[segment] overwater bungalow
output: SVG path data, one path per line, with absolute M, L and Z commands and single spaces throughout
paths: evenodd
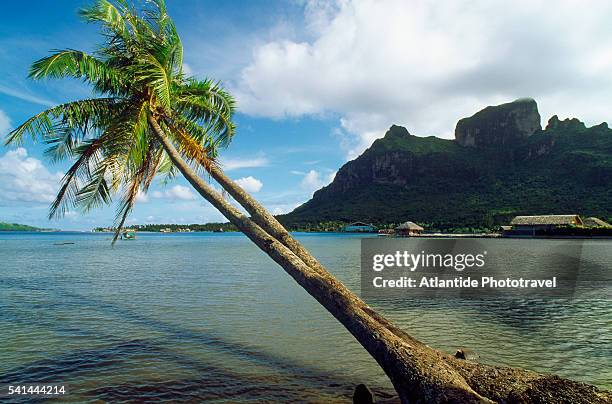
M 368 224 L 363 222 L 355 222 L 348 225 L 344 226 L 343 231 L 346 232 L 369 233 L 374 232 L 375 228 L 372 224 Z
M 395 229 L 397 235 L 406 237 L 409 236 L 417 236 L 421 235 L 424 230 L 424 228 L 413 222 L 408 221 L 401 224 Z
M 505 236 L 534 236 L 540 233 L 550 233 L 560 228 L 570 226 L 583 226 L 584 224 L 579 215 L 575 214 L 569 215 L 548 215 L 526 216 L 516 216 L 510 223 L 510 227 L 502 226 Z

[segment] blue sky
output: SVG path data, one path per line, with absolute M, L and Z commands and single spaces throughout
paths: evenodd
M 527 96 L 537 99 L 544 124 L 553 113 L 563 118 L 576 116 L 590 124 L 609 121 L 612 84 L 612 37 L 608 22 L 612 14 L 610 2 L 593 1 L 588 9 L 573 1 L 561 1 L 552 8 L 548 2 L 518 1 L 510 9 L 506 3 L 486 1 L 401 1 L 397 0 L 287 1 L 167 1 L 185 46 L 185 68 L 195 76 L 219 78 L 238 98 L 237 134 L 233 143 L 221 156 L 225 169 L 275 213 L 287 212 L 308 199 L 315 190 L 328 183 L 341 165 L 361 153 L 392 124 L 405 125 L 412 134 L 452 138 L 455 122 L 485 106 Z M 26 77 L 30 63 L 57 48 L 94 49 L 99 40 L 95 26 L 82 23 L 75 12 L 89 1 L 58 1 L 5 3 L 0 18 L 0 130 L 3 135 L 31 115 L 53 104 L 90 95 L 88 89 L 76 81 L 29 82 Z M 0 147 L 0 221 L 82 230 L 113 223 L 114 207 L 86 214 L 71 211 L 64 219 L 49 222 L 45 215 L 66 164 L 51 164 L 43 158 L 44 147 L 28 141 L 20 148 Z M 198 198 L 181 179 L 167 186 L 157 183 L 139 201 L 129 223 L 198 223 L 223 220 L 219 214 Z

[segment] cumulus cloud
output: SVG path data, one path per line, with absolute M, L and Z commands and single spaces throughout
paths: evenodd
M 48 203 L 54 200 L 59 187 L 59 183 L 63 175 L 61 172 L 53 173 L 47 170 L 40 160 L 28 156 L 28 152 L 24 147 L 9 151 L 0 157 L 0 201 L 7 202 L 19 201 L 23 202 L 42 203 Z
M 188 187 L 180 185 L 176 185 L 171 188 L 167 190 L 163 191 L 154 191 L 151 195 L 155 198 L 164 198 L 172 200 L 180 200 L 187 201 L 196 199 L 195 193 Z
M 195 199 L 195 195 L 191 189 L 185 186 L 175 185 L 170 190 L 166 191 L 166 196 L 171 199 L 186 200 L 191 200 Z
M 306 173 L 305 174 L 300 184 L 303 189 L 310 192 L 313 192 L 328 184 L 332 182 L 334 178 L 336 173 L 335 171 L 324 174 L 319 171 L 315 170 L 311 170 Z
M 222 167 L 225 171 L 229 171 L 244 168 L 254 168 L 267 166 L 269 162 L 267 158 L 263 157 L 256 157 L 252 158 L 222 158 L 220 163 Z
M 280 38 L 266 42 L 256 47 L 250 64 L 243 69 L 234 90 L 238 96 L 240 109 L 247 114 L 279 118 L 332 113 L 340 116 L 336 133 L 349 158 L 357 155 L 392 124 L 405 124 L 414 134 L 452 137 L 455 123 L 459 118 L 470 115 L 485 106 L 528 96 L 535 98 L 545 119 L 555 113 L 561 116 L 577 116 L 591 123 L 597 123 L 609 116 L 607 109 L 612 91 L 612 30 L 609 25 L 612 3 L 604 1 L 592 1 L 587 8 L 581 1 L 560 1 L 553 4 L 544 1 L 520 0 L 511 3 L 465 0 L 451 2 L 388 0 L 340 0 L 336 2 L 308 1 L 305 8 L 305 25 L 310 33 L 308 40 Z
M 259 180 L 251 176 L 247 176 L 249 177 L 243 177 L 236 180 L 235 181 L 238 185 L 242 187 L 245 191 L 255 193 L 259 191 L 260 191 L 263 186 L 263 183 Z

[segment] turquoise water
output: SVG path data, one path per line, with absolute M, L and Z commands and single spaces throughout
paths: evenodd
M 116 402 L 136 397 L 142 400 L 272 401 L 349 402 L 354 386 L 363 382 L 375 389 L 380 397 L 390 397 L 394 391 L 383 373 L 353 338 L 285 273 L 241 234 L 197 233 L 175 234 L 139 234 L 136 241 L 121 241 L 111 248 L 109 234 L 67 233 L 0 233 L 0 383 L 66 383 L 71 394 L 62 400 L 78 402 L 102 400 Z M 446 301 L 432 299 L 415 301 L 372 301 L 368 302 L 413 335 L 432 346 L 452 353 L 458 347 L 468 347 L 479 353 L 481 362 L 519 366 L 612 388 L 612 309 L 608 300 L 522 300 L 500 303 L 492 301 Z M 351 289 L 359 291 L 360 236 L 325 234 L 297 234 L 299 240 Z M 561 242 L 552 240 L 481 240 L 485 243 L 508 243 L 508 259 L 537 243 L 543 248 L 553 248 Z M 612 241 L 585 241 L 586 248 L 598 252 L 596 259 L 606 267 L 612 262 Z

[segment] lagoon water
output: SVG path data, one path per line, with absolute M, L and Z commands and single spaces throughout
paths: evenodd
M 109 234 L 67 233 L 0 233 L 0 383 L 66 383 L 70 394 L 61 401 L 83 402 L 100 400 L 118 402 L 136 397 L 149 401 L 168 399 L 175 401 L 279 401 L 336 402 L 349 401 L 355 385 L 362 382 L 373 388 L 382 399 L 392 397 L 394 391 L 383 373 L 350 334 L 276 265 L 239 233 L 139 234 L 136 241 L 119 241 L 111 248 Z M 481 362 L 518 366 L 612 388 L 612 307 L 607 299 L 489 301 L 428 299 L 367 301 L 418 339 L 450 353 L 459 347 L 468 347 L 479 353 Z M 296 234 L 309 250 L 351 289 L 360 291 L 360 236 L 332 234 Z M 527 250 L 557 248 L 561 240 L 486 240 L 482 243 L 505 243 L 508 258 Z M 586 241 L 583 246 L 595 252 L 593 259 L 610 271 L 612 263 L 612 240 Z

